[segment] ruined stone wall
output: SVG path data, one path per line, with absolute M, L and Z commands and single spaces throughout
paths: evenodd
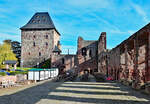
M 65 63 L 64 61 L 65 68 L 64 69 L 65 71 L 72 70 L 72 69 L 75 70 L 76 62 L 76 55 L 67 55 L 64 57 Z
M 23 63 L 21 64 L 25 67 L 32 67 L 37 65 L 37 63 L 40 63 L 44 61 L 45 60 L 49 59 L 52 52 L 52 50 L 54 47 L 54 34 L 55 30 L 22 30 L 21 37 L 22 43 L 21 56 L 21 60 Z M 59 39 L 58 37 L 57 41 Z
M 69 70 L 76 70 L 76 63 L 77 59 L 76 61 L 76 55 L 69 55 L 65 54 L 67 55 L 52 55 L 52 59 L 51 57 L 52 61 L 51 60 L 52 64 L 52 67 L 56 67 L 59 68 L 61 74 L 62 73 L 63 73 Z
M 91 73 L 98 69 L 97 66 L 97 41 L 93 41 L 83 40 L 82 36 L 81 38 L 80 36 L 78 39 L 78 44 L 77 59 L 77 66 L 80 73 L 81 74 L 83 74 L 84 70 L 89 70 L 90 73 L 91 71 Z M 84 53 L 83 55 L 83 51 L 85 51 Z
M 108 71 L 107 59 L 107 55 L 108 56 L 106 51 L 101 52 L 98 56 L 98 72 L 99 72 L 104 75 L 107 75 Z
M 99 38 L 98 43 L 98 54 L 99 54 L 104 51 L 106 51 L 106 32 L 102 32 Z
M 125 82 L 127 84 L 131 84 L 132 82 L 132 87 L 137 89 L 141 86 L 150 81 L 150 57 L 149 59 L 150 55 L 150 24 L 148 25 L 147 25 L 131 36 L 116 47 L 111 50 L 106 54 L 106 52 L 102 51 L 101 52 L 101 47 L 98 48 L 98 52 L 100 52 L 98 62 L 98 66 L 100 70 L 100 72 L 111 77 L 115 80 L 117 80 Z M 108 68 L 108 69 L 106 68 L 107 66 Z M 107 61 L 107 65 L 106 63 Z
M 113 77 L 113 79 L 118 79 L 121 77 L 117 74 L 119 73 L 120 65 L 120 52 L 119 48 L 115 48 L 117 49 L 114 49 L 108 52 L 107 55 L 107 59 L 108 65 L 107 63 L 108 67 L 108 77 Z
M 106 32 L 102 32 L 99 38 L 98 43 L 98 72 L 99 72 L 105 75 L 107 74 L 107 56 L 106 43 Z
M 63 59 L 65 55 L 52 54 L 51 57 L 51 66 L 54 67 L 60 67 L 61 64 L 62 66 L 62 57 Z

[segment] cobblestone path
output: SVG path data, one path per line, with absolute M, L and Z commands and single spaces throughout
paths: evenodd
M 27 88 L 20 90 L 17 92 L 10 93 L 10 92 L 5 95 L 0 94 L 0 104 L 150 104 L 150 96 L 142 94 L 139 92 L 132 90 L 132 89 L 117 83 L 107 83 L 87 82 L 54 82 L 46 81 L 46 82 Z

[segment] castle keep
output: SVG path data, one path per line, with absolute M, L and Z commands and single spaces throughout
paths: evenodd
M 20 28 L 21 30 L 21 39 L 22 43 L 21 54 L 21 63 L 23 67 L 33 67 L 43 62 L 51 57 L 53 49 L 56 47 L 59 47 L 60 49 L 60 44 L 59 39 L 60 41 L 60 35 L 58 31 L 56 29 L 51 18 L 48 13 L 49 12 L 37 12 L 26 25 Z

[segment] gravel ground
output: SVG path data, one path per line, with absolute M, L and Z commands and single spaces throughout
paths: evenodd
M 8 89 L 0 89 L 0 104 L 150 104 L 150 96 L 142 94 L 139 92 L 135 91 L 130 88 L 117 83 L 104 83 L 96 82 L 92 80 L 91 82 L 65 82 L 56 82 L 46 81 L 30 85 L 19 87 Z

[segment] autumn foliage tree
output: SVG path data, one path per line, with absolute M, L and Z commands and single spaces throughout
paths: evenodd
M 0 68 L 3 68 L 3 62 L 6 60 L 17 60 L 16 55 L 12 52 L 11 48 L 11 44 L 9 42 L 5 42 L 4 40 L 4 43 L 0 45 Z

